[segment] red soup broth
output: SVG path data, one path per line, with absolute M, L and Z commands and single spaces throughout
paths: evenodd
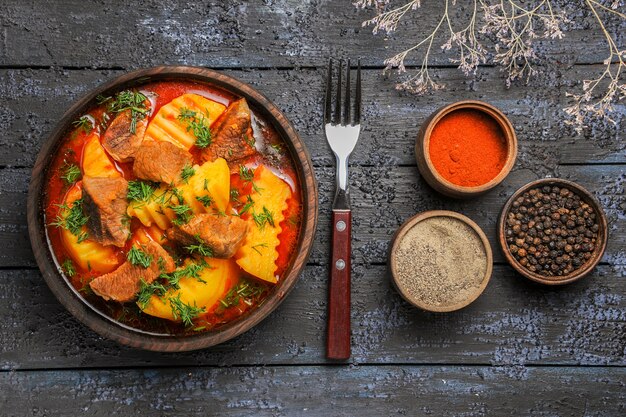
M 239 318 L 260 305 L 273 290 L 274 285 L 259 280 L 241 270 L 237 276 L 228 277 L 226 293 L 243 279 L 258 283 L 262 290 L 261 294 L 252 303 L 241 299 L 238 304 L 226 307 L 219 302 L 209 311 L 194 319 L 194 326 L 188 326 L 142 313 L 134 302 L 123 304 L 106 301 L 91 292 L 88 285 L 91 279 L 102 274 L 80 268 L 75 263 L 76 273 L 68 278 L 75 289 L 94 307 L 120 323 L 148 332 L 180 335 L 209 331 Z M 290 265 L 298 242 L 302 213 L 302 198 L 297 174 L 287 147 L 272 126 L 252 111 L 257 154 L 240 162 L 245 166 L 251 168 L 264 164 L 291 186 L 292 192 L 280 226 L 277 266 L 278 284 Z M 45 201 L 46 230 L 52 251 L 59 265 L 71 257 L 62 242 L 60 229 L 52 225 L 59 213 L 66 196 L 71 187 L 80 187 L 80 182 L 70 187 L 60 178 L 67 163 L 82 167 L 83 147 L 89 134 L 80 126 L 68 132 L 61 144 L 48 170 Z M 228 106 L 237 97 L 223 90 L 201 83 L 182 81 L 160 81 L 141 86 L 138 90 L 150 97 L 152 109 L 149 121 L 156 115 L 161 107 L 182 94 L 195 93 Z M 247 194 L 251 193 L 251 184 L 242 182 L 237 169 L 233 167 L 231 171 L 231 190 L 236 190 L 228 208 L 240 208 Z M 116 248 L 116 256 L 120 264 L 124 262 L 137 232 L 141 229 L 151 238 L 156 239 L 154 228 L 149 230 L 133 217 L 131 221 L 131 238 L 124 248 Z M 91 109 L 87 114 L 93 118 L 95 129 L 99 129 L 105 113 L 105 103 Z M 133 180 L 132 163 L 119 163 L 109 158 L 116 168 L 126 180 Z M 190 150 L 197 164 L 201 163 L 198 150 L 193 146 Z

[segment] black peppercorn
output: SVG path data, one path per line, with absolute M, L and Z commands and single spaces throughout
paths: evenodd
M 599 227 L 596 221 L 597 216 L 593 209 L 574 192 L 565 187 L 555 187 L 545 186 L 527 191 L 513 201 L 505 225 L 505 234 L 509 252 L 525 269 L 546 276 L 560 276 L 569 274 L 583 266 L 585 262 L 592 258 L 593 252 L 596 248 L 595 242 L 598 237 Z

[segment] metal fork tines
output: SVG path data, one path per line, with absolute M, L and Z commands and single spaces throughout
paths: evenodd
M 332 58 L 329 62 L 324 121 L 327 140 L 337 160 L 337 169 L 336 174 L 337 188 L 333 206 L 333 210 L 346 210 L 350 208 L 349 199 L 348 176 L 348 159 L 356 144 L 360 133 L 361 105 L 361 80 L 360 59 L 357 68 L 355 94 L 355 99 L 351 101 L 350 60 L 347 61 L 345 84 L 345 95 L 342 106 L 342 72 L 343 60 L 339 60 L 337 75 L 337 87 L 335 91 L 334 113 L 332 100 L 333 92 L 332 84 L 333 66 Z

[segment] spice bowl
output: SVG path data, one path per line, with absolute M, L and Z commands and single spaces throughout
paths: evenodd
M 553 178 L 547 178 L 530 182 L 519 189 L 508 199 L 501 212 L 498 224 L 498 238 L 501 249 L 507 261 L 519 274 L 533 281 L 548 285 L 560 285 L 574 282 L 588 275 L 600 261 L 606 248 L 608 237 L 607 218 L 600 204 L 591 193 L 581 186 L 571 181 Z
M 415 145 L 415 155 L 419 171 L 428 184 L 434 189 L 447 196 L 457 198 L 470 198 L 486 193 L 504 180 L 514 165 L 517 155 L 517 139 L 512 125 L 506 116 L 496 107 L 482 101 L 466 100 L 450 104 L 435 111 L 421 126 Z
M 398 229 L 391 243 L 389 255 L 389 269 L 393 285 L 403 298 L 415 307 L 432 312 L 451 312 L 465 307 L 477 299 L 486 287 L 491 277 L 493 260 L 491 248 L 484 233 L 477 224 L 465 216 L 455 212 L 439 210 L 434 210 L 418 214 L 408 220 Z

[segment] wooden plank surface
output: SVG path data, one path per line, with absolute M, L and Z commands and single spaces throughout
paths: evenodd
M 620 416 L 626 412 L 625 369 L 605 368 L 530 368 L 521 370 L 483 367 L 395 366 L 375 367 L 306 367 L 231 368 L 205 368 L 113 371 L 57 371 L 0 373 L 0 415 L 4 417 L 42 415 L 80 415 L 113 416 L 148 415 L 173 416 L 316 416 L 329 415 L 338 417 L 403 415 L 468 416 Z
M 454 313 L 440 314 L 421 312 L 404 302 L 390 286 L 385 266 L 357 266 L 353 268 L 352 305 L 352 362 L 364 364 L 406 363 L 411 364 L 446 363 L 518 366 L 537 364 L 560 365 L 626 365 L 624 350 L 626 343 L 626 267 L 601 266 L 589 277 L 575 284 L 559 288 L 546 288 L 523 279 L 507 266 L 496 266 L 491 281 L 482 296 L 467 308 Z M 297 285 L 283 305 L 258 326 L 241 336 L 222 345 L 196 352 L 173 354 L 151 353 L 123 347 L 99 337 L 72 317 L 53 297 L 37 271 L 4 271 L 0 276 L 0 370 L 109 367 L 271 364 L 275 365 L 324 364 L 327 288 L 327 266 L 308 266 Z
M 420 177 L 416 167 L 378 166 L 353 166 L 350 177 L 353 209 L 353 257 L 356 264 L 386 264 L 388 244 L 395 230 L 407 219 L 419 212 L 435 209 L 444 209 L 462 212 L 477 222 L 484 230 L 491 242 L 495 262 L 504 262 L 496 238 L 496 224 L 501 208 L 509 196 L 519 187 L 542 176 L 528 169 L 516 168 L 505 181 L 490 193 L 477 199 L 462 201 L 442 197 L 427 185 Z M 607 165 L 579 166 L 558 166 L 555 172 L 558 176 L 578 182 L 593 192 L 601 202 L 609 218 L 610 224 L 610 240 L 603 261 L 616 265 L 626 265 L 626 217 L 624 213 L 626 198 L 624 191 L 626 176 L 626 165 Z M 36 266 L 30 247 L 25 220 L 26 192 L 31 170 L 6 168 L 0 181 L 0 198 L 4 201 L 0 215 L 0 245 L 5 248 L 0 254 L 0 267 Z M 319 223 L 310 262 L 316 264 L 326 264 L 329 256 L 329 226 L 332 200 L 334 193 L 334 167 L 318 167 L 316 173 L 319 185 L 320 205 Z
M 617 125 L 595 122 L 581 136 L 564 123 L 565 92 L 579 92 L 582 80 L 599 76 L 607 47 L 590 14 L 572 3 L 566 7 L 576 16 L 563 40 L 539 41 L 537 51 L 547 61 L 536 80 L 506 88 L 500 71 L 489 63 L 467 79 L 448 61 L 452 55 L 434 47 L 431 59 L 437 79 L 448 84 L 446 90 L 419 98 L 395 91 L 396 78 L 381 75 L 382 61 L 427 34 L 440 18 L 441 4 L 424 1 L 417 18 L 407 18 L 396 35 L 375 37 L 360 25 L 373 11 L 358 11 L 347 2 L 294 0 L 201 2 L 156 2 L 152 0 L 63 0 L 44 5 L 35 1 L 7 0 L 0 2 L 0 274 L 0 417 L 58 415 L 363 415 L 534 415 L 623 416 L 626 412 L 626 246 L 626 148 L 623 104 L 617 106 Z M 225 344 L 197 352 L 165 354 L 130 349 L 101 338 L 73 318 L 53 297 L 37 270 L 28 241 L 25 214 L 26 189 L 37 149 L 65 110 L 79 95 L 127 70 L 161 64 L 185 64 L 220 68 L 257 88 L 283 110 L 310 148 L 320 186 L 320 223 L 311 259 L 294 291 L 274 313 L 254 329 Z M 504 264 L 495 242 L 495 226 L 500 207 L 515 188 L 550 174 L 579 182 L 597 196 L 610 218 L 610 241 L 602 264 L 586 280 L 560 288 L 547 288 L 524 280 Z M 415 213 L 430 209 L 447 209 L 463 212 L 481 225 L 491 240 L 496 262 L 492 280 L 482 296 L 468 308 L 451 314 L 424 313 L 408 306 L 389 285 L 385 263 L 388 243 L 397 226 Z M 326 61 L 331 56 L 364 58 L 364 125 L 359 145 L 353 155 L 351 183 L 354 209 L 352 342 L 354 355 L 348 366 L 329 364 L 324 358 L 330 206 L 333 193 L 334 161 L 324 139 L 321 121 Z M 518 162 L 507 180 L 487 196 L 463 202 L 443 198 L 422 182 L 414 162 L 413 145 L 420 124 L 434 110 L 453 101 L 472 98 L 492 102 L 511 119 L 521 144 Z M 607 27 L 622 47 L 626 38 L 623 22 L 608 18 Z M 459 14 L 468 13 L 462 1 Z
M 254 67 L 317 66 L 325 64 L 329 55 L 342 56 L 349 54 L 364 57 L 364 64 L 380 66 L 383 60 L 411 46 L 437 26 L 443 10 L 438 2 L 423 2 L 421 9 L 403 21 L 396 34 L 373 37 L 369 28 L 362 28 L 361 23 L 374 15 L 372 10 L 359 11 L 347 2 L 328 0 L 305 2 L 300 0 L 195 2 L 191 3 L 140 1 L 60 1 L 49 7 L 38 7 L 38 1 L 6 0 L 0 5 L 3 27 L 1 34 L 3 47 L 0 57 L 5 64 L 29 66 L 116 67 L 133 68 L 170 63 L 219 67 Z M 577 17 L 569 26 L 573 29 L 561 40 L 537 41 L 537 55 L 565 65 L 576 63 L 600 63 L 608 56 L 606 42 L 588 10 L 569 6 L 568 11 Z M 433 65 L 450 65 L 451 53 L 443 53 L 439 47 L 446 39 L 442 38 L 433 49 L 430 59 Z M 624 35 L 610 15 L 606 19 L 608 28 L 615 32 L 619 43 Z M 460 17 L 467 16 L 468 8 L 464 5 L 456 8 Z M 586 49 L 584 54 L 579 53 L 582 43 Z
M 553 76 L 540 77 L 532 85 L 507 89 L 494 68 L 481 68 L 475 80 L 468 80 L 455 69 L 440 69 L 437 74 L 448 83 L 448 89 L 431 96 L 417 97 L 397 92 L 394 88 L 394 81 L 383 76 L 380 70 L 368 70 L 363 73 L 364 123 L 359 143 L 351 160 L 361 165 L 415 165 L 413 149 L 419 126 L 437 108 L 461 99 L 475 99 L 487 101 L 502 109 L 511 120 L 516 131 L 520 146 L 517 167 L 524 167 L 543 175 L 552 174 L 559 163 L 626 163 L 626 143 L 621 116 L 617 125 L 596 123 L 581 136 L 565 124 L 562 110 L 567 104 L 565 92 L 580 88 L 579 81 L 596 75 L 604 69 L 601 65 L 575 66 Z M 41 143 L 73 101 L 97 85 L 122 73 L 118 71 L 62 70 L 0 70 L 0 115 L 0 166 L 32 166 Z M 322 105 L 326 70 L 322 67 L 317 69 L 247 71 L 229 70 L 225 72 L 252 85 L 269 98 L 285 113 L 310 149 L 314 163 L 318 166 L 332 166 L 335 162 L 323 136 L 322 121 Z M 617 106 L 622 115 L 626 115 L 626 108 Z

